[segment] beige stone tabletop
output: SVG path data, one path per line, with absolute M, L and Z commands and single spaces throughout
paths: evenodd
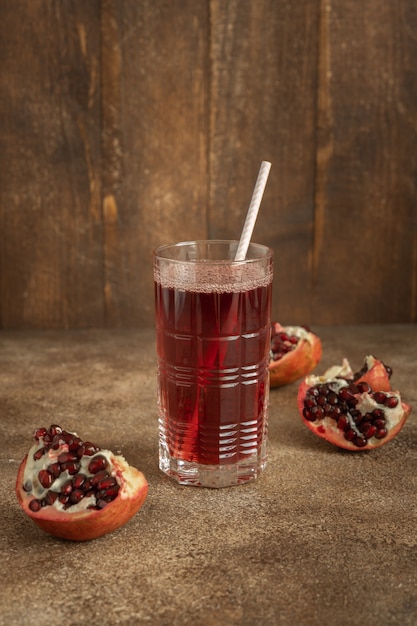
M 268 467 L 257 483 L 217 490 L 178 486 L 158 470 L 155 359 L 153 329 L 139 331 L 0 332 L 0 417 L 1 439 L 0 625 L 8 626 L 54 624 L 189 626 L 241 625 L 324 626 L 404 626 L 417 624 L 417 408 L 399 435 L 377 451 L 351 453 L 340 450 L 313 435 L 300 420 L 296 405 L 297 383 L 271 392 Z M 34 427 L 57 423 L 106 448 L 121 451 L 128 461 L 146 473 L 150 493 L 141 511 L 123 528 L 92 542 L 76 543 L 54 539 L 39 530 L 19 508 L 13 491 L 18 464 L 30 446 Z M 365 354 L 374 354 L 393 367 L 393 386 L 400 389 L 404 400 L 417 407 L 417 326 L 391 325 L 315 329 L 323 338 L 324 354 L 318 372 L 347 356 L 355 370 L 360 368 Z

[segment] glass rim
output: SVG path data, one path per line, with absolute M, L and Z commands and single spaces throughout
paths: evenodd
M 229 246 L 235 243 L 236 249 L 240 241 L 233 239 L 200 239 L 198 240 L 186 240 L 164 244 L 153 249 L 153 255 L 155 258 L 175 263 L 186 264 L 194 264 L 202 260 L 206 260 L 208 263 L 217 265 L 226 264 L 234 264 L 238 265 L 250 263 L 255 263 L 273 257 L 273 250 L 269 246 L 255 242 L 249 242 L 248 254 L 252 247 L 264 252 L 262 255 L 257 257 L 251 257 L 240 260 L 235 260 L 232 258 L 216 259 L 181 259 L 175 258 L 161 254 L 164 250 L 190 247 L 194 246 L 211 244 Z

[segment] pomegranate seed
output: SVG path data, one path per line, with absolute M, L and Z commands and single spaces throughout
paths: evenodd
M 367 445 L 367 441 L 366 438 L 358 436 L 356 436 L 353 441 L 354 445 L 355 445 L 358 447 L 363 447 Z
M 53 463 L 48 467 L 48 471 L 55 479 L 59 477 L 61 473 L 61 468 L 59 463 Z
M 60 464 L 64 464 L 70 462 L 78 461 L 78 456 L 70 452 L 62 452 L 58 457 L 58 461 Z
M 337 395 L 334 391 L 330 391 L 329 395 L 328 393 L 328 398 L 327 400 L 329 404 L 333 405 L 338 404 L 339 400 L 338 396 Z
M 353 429 L 348 428 L 350 429 L 346 430 L 344 436 L 347 441 L 354 441 L 352 440 L 356 437 L 356 433 L 353 430 Z
M 86 449 L 84 444 L 81 442 L 76 451 L 77 457 L 80 459 L 83 455 L 84 457 L 85 451 Z
M 93 455 L 101 449 L 93 444 L 94 443 L 88 442 L 84 442 L 84 448 L 85 446 L 84 454 L 88 456 L 92 456 Z
M 27 480 L 23 483 L 23 487 L 22 485 L 24 491 L 29 492 L 32 490 L 32 482 L 31 480 Z
M 341 415 L 338 420 L 337 424 L 339 429 L 341 430 L 345 430 L 345 428 L 350 424 L 346 415 Z
M 73 504 L 75 504 L 81 501 L 81 500 L 84 496 L 84 492 L 80 489 L 74 489 L 76 490 L 72 491 L 69 497 L 69 501 Z
M 387 397 L 384 403 L 387 407 L 392 409 L 396 407 L 397 407 L 399 401 L 397 397 L 393 396 L 387 396 Z
M 62 428 L 58 425 L 51 425 L 48 431 L 48 432 L 52 439 L 53 438 L 57 435 L 60 435 L 62 432 Z
M 99 499 L 96 501 L 96 505 L 98 509 L 103 509 L 108 503 L 104 500 L 103 499 Z
M 90 462 L 88 466 L 88 469 L 91 474 L 95 474 L 101 470 L 102 470 L 107 467 L 107 459 L 102 455 L 96 455 Z
M 43 427 L 36 429 L 33 434 L 33 437 L 37 440 L 44 437 L 46 434 L 47 433 L 47 429 Z
M 112 476 L 109 475 L 98 482 L 97 487 L 99 489 L 103 489 L 107 490 L 108 488 L 112 487 L 117 484 L 117 483 L 116 479 Z
M 374 436 L 377 430 L 377 429 L 374 425 L 370 425 L 363 433 L 364 437 L 369 440 L 371 438 Z
M 77 474 L 79 472 L 80 468 L 80 463 L 78 462 L 71 461 L 66 463 L 61 464 L 61 467 L 62 471 L 67 471 L 71 475 Z
M 58 497 L 60 503 L 61 503 L 65 505 L 68 503 L 69 499 L 69 494 L 60 493 Z
M 92 487 L 93 486 L 90 478 L 86 478 L 86 479 L 82 486 L 84 491 L 89 491 Z
M 357 388 L 359 393 L 370 393 L 372 390 L 370 386 L 367 382 L 363 381 L 359 383 L 357 383 Z
M 117 496 L 120 488 L 121 487 L 117 484 L 112 487 L 108 488 L 106 491 L 106 496 L 109 501 L 111 501 L 115 499 Z
M 73 484 L 71 479 L 66 480 L 61 487 L 60 493 L 65 495 L 69 495 L 72 492 L 73 488 Z
M 79 447 L 82 442 L 80 438 L 76 437 L 69 439 L 67 443 L 69 444 L 68 445 L 69 451 L 76 452 L 78 452 L 77 451 Z
M 385 393 L 381 392 L 375 392 L 373 395 L 374 400 L 379 404 L 384 404 L 386 399 L 386 397 Z
M 48 488 L 51 486 L 54 479 L 52 475 L 45 469 L 43 469 L 39 471 L 38 477 L 39 481 L 44 488 Z
M 45 448 L 40 448 L 34 453 L 33 457 L 35 461 L 40 460 L 44 454 L 45 454 L 46 450 Z
M 57 499 L 59 495 L 58 493 L 53 491 L 49 490 L 46 495 L 45 498 L 45 504 L 48 505 L 52 505 Z
M 90 480 L 91 486 L 97 486 L 100 482 L 101 481 L 110 476 L 108 472 L 105 470 L 101 470 L 101 471 L 94 475 Z
M 52 449 L 57 450 L 65 443 L 64 439 L 61 438 L 63 437 L 57 436 L 52 440 Z
M 73 485 L 75 489 L 82 487 L 86 480 L 86 476 L 82 474 L 76 474 L 72 480 Z
M 378 429 L 374 436 L 378 439 L 382 439 L 386 437 L 388 433 L 388 432 L 386 428 L 380 428 L 382 429 Z
M 30 500 L 29 507 L 32 512 L 38 512 L 42 507 L 40 500 L 36 499 Z

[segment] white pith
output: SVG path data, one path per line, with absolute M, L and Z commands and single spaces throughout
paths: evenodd
M 308 332 L 305 328 L 297 326 L 285 326 L 282 330 L 287 333 L 287 335 L 291 336 L 295 336 L 300 339 L 305 340 L 312 344 L 314 338 L 312 333 Z

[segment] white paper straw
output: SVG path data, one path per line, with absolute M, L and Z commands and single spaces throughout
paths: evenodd
M 271 163 L 266 161 L 262 161 L 255 186 L 242 231 L 235 257 L 235 261 L 241 261 L 245 259 L 250 242 L 260 206 L 271 166 Z

